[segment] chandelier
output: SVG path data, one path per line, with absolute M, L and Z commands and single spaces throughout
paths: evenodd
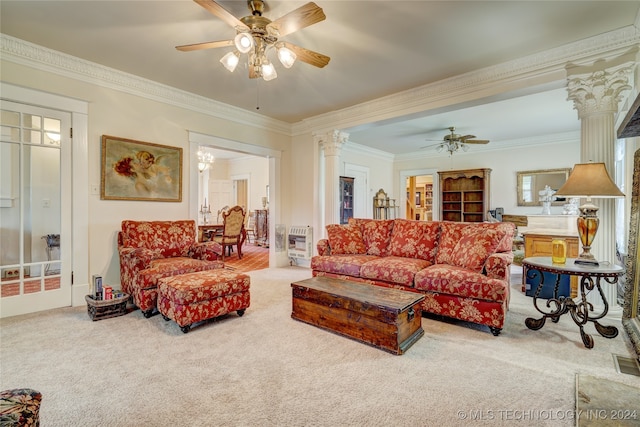
M 213 154 L 205 150 L 200 149 L 197 153 L 198 163 L 198 169 L 200 173 L 204 172 L 210 165 L 214 163 L 215 159 Z

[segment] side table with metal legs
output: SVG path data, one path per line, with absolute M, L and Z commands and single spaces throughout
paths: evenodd
M 614 326 L 605 326 L 598 321 L 605 317 L 608 312 L 609 306 L 601 286 L 601 280 L 614 287 L 618 280 L 619 276 L 623 274 L 623 268 L 617 265 L 584 266 L 574 264 L 574 258 L 567 258 L 566 263 L 562 265 L 552 263 L 551 257 L 532 257 L 524 259 L 522 263 L 524 276 L 529 279 L 540 279 L 533 298 L 533 303 L 536 310 L 544 316 L 538 319 L 530 317 L 525 320 L 525 325 L 530 329 L 535 330 L 542 329 L 548 317 L 552 322 L 557 323 L 562 315 L 569 313 L 579 329 L 584 346 L 590 349 L 594 346 L 593 337 L 584 331 L 584 326 L 591 321 L 600 335 L 606 338 L 615 338 L 618 334 L 618 329 Z M 575 300 L 570 297 L 558 297 L 558 289 L 562 275 L 579 276 L 579 287 L 578 294 Z M 541 305 L 538 297 L 544 286 L 544 272 L 555 274 L 554 296 Z M 603 302 L 603 308 L 600 314 L 594 315 L 594 305 L 587 300 L 587 295 L 596 288 Z

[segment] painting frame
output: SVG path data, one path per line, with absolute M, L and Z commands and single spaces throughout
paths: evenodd
M 168 202 L 182 202 L 182 176 L 183 148 L 170 146 L 107 135 L 102 135 L 101 142 L 101 175 L 100 196 L 101 200 L 122 200 Z

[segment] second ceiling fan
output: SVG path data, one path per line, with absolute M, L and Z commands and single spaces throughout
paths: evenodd
M 455 127 L 452 126 L 447 129 L 451 132 L 443 137 L 443 141 L 438 143 L 423 147 L 424 148 L 436 147 L 437 152 L 448 151 L 450 155 L 459 150 L 467 151 L 469 147 L 467 144 L 487 144 L 491 141 L 476 139 L 476 135 L 461 135 L 455 133 Z
M 276 69 L 266 56 L 270 50 L 275 50 L 280 61 L 286 68 L 290 68 L 296 59 L 314 66 L 321 68 L 327 65 L 331 59 L 327 56 L 279 39 L 299 30 L 326 19 L 325 15 L 322 9 L 314 3 L 310 2 L 273 21 L 263 16 L 265 6 L 263 0 L 251 0 L 247 1 L 251 15 L 239 19 L 234 16 L 214 0 L 193 0 L 198 4 L 234 28 L 237 33 L 233 39 L 176 46 L 179 51 L 188 51 L 235 46 L 236 50 L 228 53 L 219 61 L 232 73 L 238 64 L 242 53 L 248 53 L 248 69 L 250 78 L 256 78 L 261 77 L 265 80 L 271 80 L 277 77 Z

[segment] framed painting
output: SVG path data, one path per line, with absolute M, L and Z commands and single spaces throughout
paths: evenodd
M 182 202 L 182 148 L 162 145 L 111 136 L 103 135 L 101 150 L 101 200 L 130 200 L 145 201 Z

